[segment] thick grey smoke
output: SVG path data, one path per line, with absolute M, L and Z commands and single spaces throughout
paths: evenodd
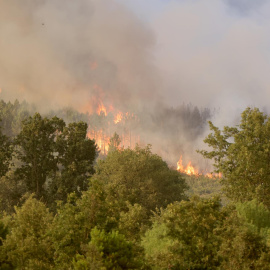
M 70 105 L 78 109 L 91 111 L 92 98 L 98 96 L 107 105 L 124 106 L 138 106 L 138 100 L 149 102 L 158 95 L 159 80 L 153 64 L 153 58 L 151 52 L 155 43 L 154 35 L 135 15 L 124 6 L 113 0 L 82 0 L 78 1 L 66 0 L 23 0 L 1 0 L 0 7 L 0 86 L 2 90 L 1 97 L 8 98 L 20 98 L 37 104 L 40 108 L 66 106 Z

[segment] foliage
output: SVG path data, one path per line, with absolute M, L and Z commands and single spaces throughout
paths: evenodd
M 36 113 L 34 116 L 24 120 L 22 130 L 16 138 L 16 143 L 17 147 L 16 151 L 18 160 L 22 163 L 20 167 L 16 168 L 15 174 L 17 174 L 26 184 L 30 192 L 35 192 L 38 198 L 41 198 L 44 193 L 44 185 L 48 177 L 55 174 L 58 169 L 57 164 L 58 164 L 57 145 L 57 140 L 65 125 L 64 121 L 56 117 L 50 119 L 46 118 L 42 118 L 40 114 Z
M 109 148 L 108 150 L 109 152 L 118 150 L 120 146 L 121 140 L 120 136 L 115 132 L 113 136 L 110 139 L 109 144 Z
M 135 242 L 139 240 L 141 235 L 143 234 L 150 224 L 146 209 L 142 206 L 138 204 L 131 205 L 131 204 L 127 202 L 127 204 L 128 210 L 124 211 L 121 211 L 119 219 L 119 223 L 118 227 L 120 232 L 125 235 L 128 240 L 133 241 Z
M 0 127 L 0 177 L 4 176 L 4 175 L 8 172 L 12 157 L 12 152 L 13 152 L 11 143 L 8 137 L 2 134 L 2 131 Z
M 169 250 L 173 247 L 175 240 L 171 239 L 173 238 L 168 237 L 168 228 L 165 223 L 158 219 L 153 222 L 152 228 L 146 231 L 141 243 L 145 251 L 145 258 L 152 267 L 152 269 L 167 269 L 171 264 L 170 260 L 173 256 L 172 252 Z
M 251 200 L 253 201 L 247 201 L 242 203 L 238 203 L 236 204 L 236 208 L 240 217 L 242 217 L 247 224 L 251 231 L 255 232 L 262 236 L 265 240 L 267 243 L 269 237 L 270 229 L 270 212 L 268 208 L 264 205 L 256 200 Z
M 222 195 L 222 187 L 219 178 L 210 178 L 206 176 L 200 175 L 199 176 L 193 175 L 185 175 L 184 177 L 186 182 L 189 187 L 187 194 L 190 197 L 197 195 L 201 197 L 201 198 L 210 199 L 210 198 L 218 195 Z
M 270 261 L 270 251 L 261 236 L 254 232 L 244 225 L 242 220 L 238 218 L 236 212 L 232 212 L 230 216 L 225 220 L 223 227 L 223 232 L 222 236 L 223 240 L 218 253 L 223 259 L 221 265 L 221 269 L 230 269 L 234 270 L 243 269 L 269 269 Z
M 51 224 L 52 216 L 43 203 L 35 199 L 31 196 L 22 207 L 15 209 L 16 211 L 9 225 L 10 229 L 10 233 L 8 234 L 3 242 L 3 248 L 12 264 L 19 269 L 52 269 L 53 261 L 53 257 L 51 241 L 47 234 L 47 231 Z
M 61 165 L 61 169 L 57 176 L 50 181 L 49 187 L 51 192 L 50 196 L 54 199 L 66 200 L 68 194 L 74 191 L 77 195 L 81 195 L 82 191 L 86 190 L 88 186 L 88 179 L 94 172 L 93 165 L 97 155 L 97 147 L 94 141 L 87 138 L 87 124 L 83 122 L 79 122 L 75 123 L 71 123 L 66 127 L 64 127 L 61 135 L 59 136 L 57 145 L 59 153 L 59 164 Z
M 184 192 L 187 188 L 186 184 L 181 176 L 177 171 L 169 169 L 167 164 L 158 156 L 152 153 L 149 146 L 143 149 L 138 146 L 134 150 L 128 149 L 124 149 L 117 151 L 110 152 L 105 160 L 100 160 L 97 165 L 96 169 L 96 173 L 93 177 L 94 180 L 104 183 L 107 194 L 114 200 L 117 200 L 120 205 L 120 208 L 126 208 L 126 202 L 128 202 L 132 205 L 139 204 L 146 209 L 149 214 L 152 211 L 157 207 L 164 207 L 168 204 L 176 200 L 181 200 L 185 198 Z
M 146 232 L 142 242 L 146 253 L 146 258 L 155 269 L 254 269 L 263 262 L 266 263 L 269 259 L 270 250 L 259 235 L 249 230 L 236 215 L 234 208 L 230 207 L 222 207 L 219 198 L 207 199 L 201 199 L 198 197 L 193 197 L 188 201 L 176 202 L 171 204 L 156 217 L 152 229 Z
M 20 179 L 26 186 L 29 193 L 35 192 L 38 199 L 42 197 L 48 202 L 53 203 L 56 199 L 66 200 L 68 193 L 75 192 L 78 194 L 87 189 L 88 183 L 88 178 L 94 173 L 93 165 L 97 155 L 97 147 L 94 141 L 87 138 L 87 124 L 83 122 L 71 123 L 67 126 L 63 120 L 56 117 L 50 118 L 43 118 L 40 114 L 36 113 L 33 117 L 30 117 L 23 121 L 21 131 L 16 138 L 15 142 L 16 148 L 16 157 L 18 160 L 13 179 Z
M 168 229 L 168 235 L 172 240 L 177 240 L 170 249 L 173 255 L 170 264 L 184 269 L 209 269 L 214 268 L 220 264 L 221 258 L 217 255 L 217 251 L 221 242 L 220 232 L 223 220 L 227 217 L 227 213 L 221 209 L 221 204 L 219 198 L 216 198 L 208 200 L 202 200 L 197 197 L 193 197 L 190 201 L 184 201 L 170 205 L 169 205 L 163 215 L 163 219 Z
M 100 269 L 106 269 L 110 270 L 117 269 L 138 269 L 139 264 L 134 257 L 134 254 L 132 248 L 132 244 L 125 239 L 124 235 L 120 234 L 116 231 L 114 231 L 107 233 L 103 230 L 99 231 L 96 227 L 91 232 L 91 240 L 89 244 L 85 247 L 85 255 L 83 256 L 77 255 L 75 260 L 73 264 L 75 269 L 93 269 L 94 265 L 96 270 L 98 265 Z
M 8 102 L 7 103 L 1 99 L 0 104 L 0 119 L 2 120 L 0 124 L 4 135 L 5 135 L 10 138 L 13 138 L 20 132 L 21 128 L 21 122 L 31 115 L 32 115 L 34 111 L 34 107 L 25 102 L 19 103 L 19 101 L 15 99 L 14 103 Z
M 58 207 L 57 213 L 54 218 L 51 229 L 49 233 L 53 243 L 54 251 L 54 260 L 56 265 L 56 269 L 68 269 L 71 264 L 72 259 L 76 253 L 81 252 L 81 243 L 87 243 L 88 238 L 85 233 L 85 229 L 84 227 L 85 223 L 80 211 L 76 203 L 77 197 L 73 194 L 69 194 L 68 200 L 66 204 L 59 204 Z
M 251 200 L 255 198 L 262 202 L 268 207 L 270 207 L 270 184 L 269 180 L 270 170 L 270 145 L 269 141 L 270 131 L 270 118 L 261 112 L 256 108 L 247 108 L 242 114 L 242 118 L 239 126 L 235 127 L 231 127 L 225 126 L 222 132 L 209 121 L 210 129 L 213 131 L 204 141 L 214 150 L 210 151 L 199 151 L 206 158 L 214 159 L 217 171 L 223 174 L 222 180 L 227 196 L 237 201 Z
M 22 204 L 21 203 L 25 200 L 23 198 L 25 194 L 27 194 L 28 189 L 26 185 L 18 176 L 14 175 L 14 171 L 9 171 L 6 175 L 0 178 L 0 211 L 4 211 L 8 213 L 10 213 L 14 212 L 14 206 L 17 205 L 17 206 Z

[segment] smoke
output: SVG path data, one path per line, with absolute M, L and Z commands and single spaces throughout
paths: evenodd
M 1 97 L 8 99 L 18 98 L 33 102 L 41 109 L 65 106 L 72 106 L 79 109 L 92 111 L 91 104 L 86 104 L 97 92 L 98 87 L 104 103 L 116 103 L 115 106 L 138 106 L 140 99 L 149 102 L 159 96 L 159 78 L 153 63 L 153 57 L 151 53 L 155 43 L 154 35 L 149 28 L 145 25 L 130 11 L 124 6 L 113 0 L 82 0 L 78 1 L 64 0 L 55 1 L 51 0 L 24 1 L 16 0 L 2 0 L 0 6 L 0 86 L 2 90 Z
M 212 109 L 217 108 L 219 112 L 213 120 L 214 124 L 220 126 L 235 124 L 242 110 L 249 106 L 257 106 L 261 108 L 269 108 L 270 64 L 270 38 L 268 34 L 270 29 L 270 3 L 265 0 L 254 1 L 230 0 L 147 0 L 82 0 L 78 1 L 64 0 L 23 0 L 0 0 L 0 98 L 11 100 L 16 98 L 35 103 L 40 111 L 70 106 L 83 112 L 94 112 L 97 100 L 101 100 L 107 108 L 111 105 L 123 111 L 144 111 L 144 128 L 139 130 L 147 143 L 152 143 L 156 152 L 162 144 L 161 152 L 169 160 L 175 160 L 176 152 L 183 152 L 193 158 L 194 149 L 203 148 L 202 141 L 208 131 L 202 125 L 198 130 L 190 127 L 182 121 L 185 110 L 179 117 L 179 109 L 169 110 L 170 105 L 177 109 L 182 103 L 198 105 L 199 109 L 206 107 Z M 137 10 L 132 11 L 137 4 Z
M 236 114 L 248 106 L 269 107 L 268 101 L 270 97 L 269 87 L 270 83 L 269 70 L 270 72 L 269 51 L 270 46 L 269 27 L 270 1 L 233 1 L 227 0 L 221 1 L 211 0 L 191 1 L 183 0 L 181 1 L 170 1 L 166 8 L 152 20 L 152 28 L 156 31 L 158 44 L 156 51 L 157 63 L 163 70 L 163 78 L 170 94 L 167 98 L 168 103 L 175 105 L 181 101 L 190 102 L 203 106 L 220 108 L 221 112 L 219 117 L 224 117 L 219 119 L 223 124 L 234 119 Z

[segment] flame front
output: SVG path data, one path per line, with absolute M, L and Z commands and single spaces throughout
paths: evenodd
M 212 178 L 222 178 L 222 174 L 220 173 L 211 173 L 204 171 L 200 171 L 200 173 L 198 169 L 195 169 L 195 167 L 191 165 L 191 161 L 190 160 L 188 164 L 185 168 L 183 165 L 182 159 L 182 155 L 181 154 L 179 161 L 177 163 L 177 170 L 182 173 L 189 175 L 197 175 L 195 176 L 204 175 L 205 177 Z
M 191 164 L 191 160 L 186 167 L 183 166 L 182 157 L 182 156 L 181 154 L 179 161 L 177 163 L 177 170 L 181 172 L 182 173 L 184 173 L 190 175 L 199 175 L 198 170 L 196 170 Z

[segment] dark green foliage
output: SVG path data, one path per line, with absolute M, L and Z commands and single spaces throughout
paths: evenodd
M 51 204 L 56 200 L 66 200 L 68 193 L 75 192 L 78 194 L 87 189 L 88 183 L 88 178 L 94 173 L 93 164 L 97 156 L 97 148 L 94 141 L 87 138 L 87 124 L 83 122 L 71 123 L 67 126 L 63 120 L 56 117 L 50 118 L 44 118 L 37 113 L 33 116 L 23 121 L 21 131 L 16 138 L 15 142 L 16 148 L 16 157 L 18 161 L 15 168 L 15 173 L 13 179 L 13 183 L 17 179 L 25 184 L 29 193 L 35 192 L 38 198 L 42 197 Z
M 247 108 L 242 114 L 241 124 L 237 127 L 229 127 L 225 126 L 222 132 L 209 121 L 210 128 L 213 132 L 204 141 L 214 150 L 210 151 L 199 151 L 207 158 L 214 159 L 217 171 L 223 174 L 222 180 L 227 196 L 237 201 L 251 200 L 255 198 L 262 202 L 268 207 L 270 207 L 270 165 L 270 144 L 269 140 L 270 134 L 270 118 L 261 112 L 256 108 Z
M 16 139 L 16 151 L 18 160 L 22 163 L 20 167 L 16 168 L 15 174 L 23 180 L 26 184 L 29 192 L 35 192 L 38 198 L 40 198 L 45 195 L 45 189 L 44 184 L 49 177 L 53 177 L 58 169 L 58 160 L 61 153 L 57 152 L 57 147 L 58 139 L 65 125 L 64 121 L 56 117 L 50 119 L 46 118 L 42 118 L 40 114 L 36 113 L 34 116 L 24 120 L 22 130 L 18 135 Z
M 0 177 L 4 176 L 8 171 L 11 162 L 13 149 L 12 148 L 11 142 L 8 137 L 2 134 L 2 131 L 0 127 Z
M 185 198 L 184 193 L 187 187 L 182 177 L 177 171 L 169 169 L 167 164 L 158 156 L 151 153 L 150 146 L 144 149 L 137 146 L 134 150 L 128 149 L 110 152 L 105 160 L 100 160 L 96 168 L 97 172 L 92 178 L 96 180 L 104 183 L 108 196 L 111 196 L 113 200 L 119 201 L 120 207 L 125 207 L 127 200 L 132 206 L 136 203 L 139 204 L 147 209 L 148 213 L 158 207 L 166 207 L 167 204 L 177 200 L 181 200 Z
M 88 179 L 94 172 L 93 165 L 95 160 L 97 156 L 97 147 L 94 141 L 87 138 L 87 124 L 83 122 L 78 122 L 76 123 L 70 123 L 68 126 L 63 128 L 63 133 L 59 137 L 57 144 L 59 156 L 59 163 L 61 167 L 60 171 L 56 177 L 50 181 L 50 188 L 51 196 L 55 201 L 55 199 L 66 200 L 67 194 L 75 191 L 79 196 L 81 192 L 86 190 L 88 186 Z
M 133 249 L 132 248 L 132 244 L 125 239 L 125 236 L 120 234 L 116 231 L 114 231 L 107 233 L 103 230 L 101 231 L 95 228 L 91 232 L 91 240 L 89 244 L 84 248 L 84 255 L 77 255 L 76 259 L 73 263 L 74 269 L 106 269 L 110 270 L 117 269 L 139 269 L 139 264 L 134 257 Z
M 2 242 L 5 238 L 6 240 L 7 233 L 8 235 L 8 230 L 7 226 L 5 226 L 3 222 L 0 220 L 0 246 L 2 246 Z
M 55 252 L 54 253 L 54 261 L 57 269 L 68 269 L 71 264 L 72 260 L 76 253 L 82 253 L 81 246 L 82 244 L 86 244 L 89 240 L 89 235 L 87 232 L 87 230 L 85 218 L 82 214 L 80 208 L 77 204 L 77 198 L 74 194 L 70 194 L 67 203 L 59 205 L 51 227 L 49 234 L 51 238 Z
M 1 185 L 0 194 L 0 211 L 4 211 L 8 213 L 10 213 L 14 212 L 14 206 L 16 205 L 20 205 L 23 201 L 23 197 L 28 191 L 28 189 L 25 182 L 21 180 L 18 176 L 14 175 L 14 172 L 10 171 L 6 175 L 0 178 L 0 187 Z

